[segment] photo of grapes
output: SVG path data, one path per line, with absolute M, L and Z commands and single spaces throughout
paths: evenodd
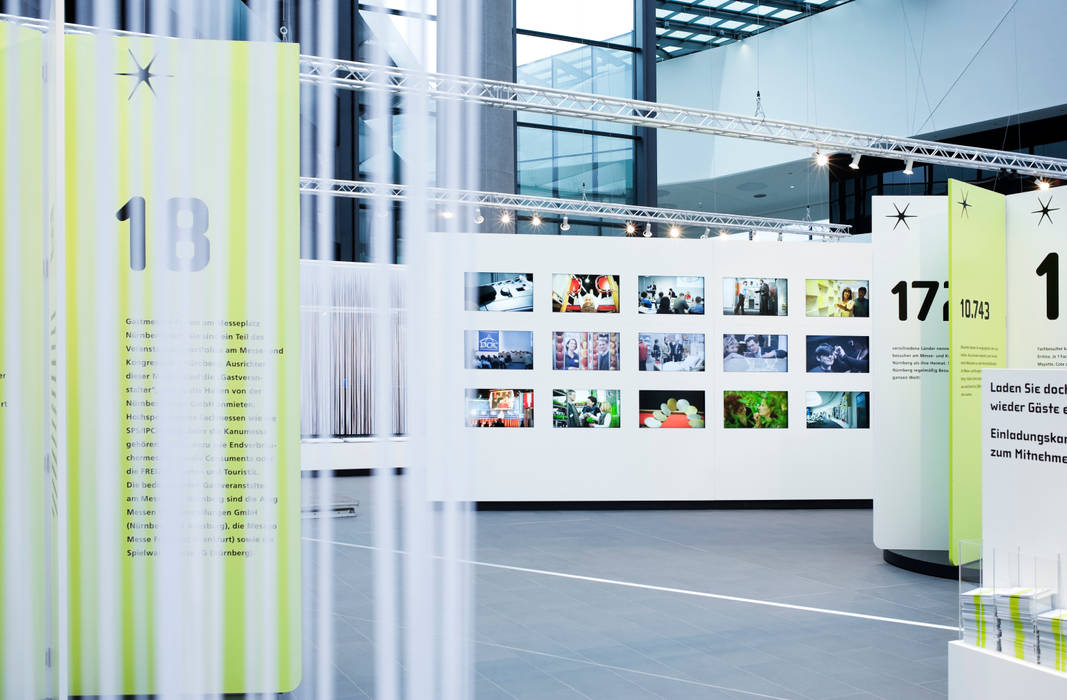
M 781 429 L 788 428 L 788 391 L 724 391 L 724 409 L 723 428 L 762 428 Z

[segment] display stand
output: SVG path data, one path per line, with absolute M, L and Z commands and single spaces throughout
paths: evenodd
M 1067 697 L 1067 675 L 1053 670 L 1016 659 L 999 652 L 982 649 L 960 640 L 949 643 L 948 664 L 949 698 L 953 700 L 975 700 L 1025 697 L 1029 700 L 1058 699 Z

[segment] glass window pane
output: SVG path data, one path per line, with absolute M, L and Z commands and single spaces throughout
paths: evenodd
M 607 137 L 526 127 L 519 127 L 517 134 L 518 156 L 517 160 L 519 193 L 567 198 L 581 198 L 583 193 L 590 199 L 624 202 L 633 201 L 633 143 L 630 139 Z
M 633 98 L 635 54 L 626 51 L 596 47 L 571 42 L 516 35 L 516 79 L 518 83 L 571 91 L 600 94 L 616 97 Z M 519 114 L 518 121 L 584 130 L 595 130 L 632 135 L 632 126 L 607 122 L 524 112 Z
M 584 39 L 632 45 L 634 25 L 634 0 L 516 0 L 516 28 L 564 35 Z

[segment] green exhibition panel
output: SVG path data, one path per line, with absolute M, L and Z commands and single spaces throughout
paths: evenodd
M 949 553 L 953 563 L 958 560 L 958 541 L 981 538 L 981 501 L 981 413 L 982 409 L 981 370 L 987 367 L 1005 367 L 1006 357 L 1005 196 L 951 179 L 948 186 L 949 226 L 949 271 L 950 293 L 949 313 L 950 361 L 950 446 Z
M 298 275 L 298 47 L 291 44 L 70 36 L 66 37 L 66 227 L 59 335 L 66 354 L 60 425 L 66 478 L 70 691 L 74 694 L 289 692 L 300 680 L 300 605 Z
M 0 191 L 4 200 L 0 216 L 0 311 L 0 577 L 0 698 L 43 697 L 46 693 L 47 616 L 45 610 L 45 487 L 43 391 L 44 379 L 44 299 L 43 251 L 42 84 L 40 77 L 43 41 L 41 33 L 0 21 L 0 93 L 4 106 L 0 111 Z

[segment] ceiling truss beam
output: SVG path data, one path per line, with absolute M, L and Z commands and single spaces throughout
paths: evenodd
M 947 165 L 977 170 L 1001 170 L 1020 175 L 1067 180 L 1067 159 L 1040 156 L 916 139 L 849 131 L 666 104 L 553 89 L 471 77 L 419 72 L 400 68 L 300 55 L 300 81 L 329 84 L 342 89 L 376 89 L 396 93 L 424 93 L 435 99 L 465 101 L 518 111 L 528 111 L 624 124 L 809 147 L 824 153 L 840 152 L 923 163 Z M 0 19 L 47 31 L 50 23 L 42 20 L 0 14 Z M 68 33 L 99 33 L 97 28 L 67 24 Z M 135 35 L 129 32 L 114 32 L 118 34 Z
M 713 233 L 724 231 L 733 233 L 755 231 L 809 234 L 829 238 L 849 237 L 851 228 L 847 225 L 773 218 L 680 210 L 656 207 L 644 207 L 599 201 L 562 199 L 528 195 L 499 193 L 430 187 L 420 189 L 417 196 L 432 205 L 440 207 L 474 207 L 519 213 L 526 212 L 559 217 L 568 216 L 628 222 L 711 229 Z M 396 201 L 409 201 L 417 197 L 407 185 L 306 177 L 300 177 L 300 187 L 303 194 L 322 194 L 362 199 L 386 199 Z

